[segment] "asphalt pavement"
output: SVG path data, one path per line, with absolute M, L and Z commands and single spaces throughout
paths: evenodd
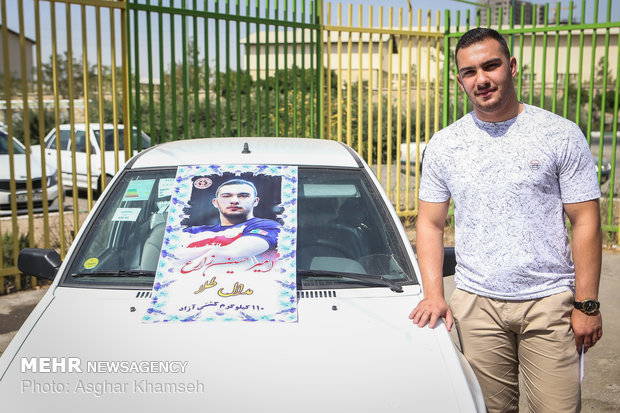
M 601 341 L 586 354 L 585 365 L 585 376 L 582 388 L 582 413 L 620 412 L 620 347 L 617 343 L 620 339 L 620 305 L 617 300 L 620 293 L 620 249 L 614 251 L 606 250 L 603 255 L 603 263 L 599 299 L 601 303 L 601 311 L 603 315 L 603 336 Z M 0 355 L 2 354 L 21 325 L 47 290 L 47 286 L 39 289 L 18 292 L 0 297 Z M 444 282 L 447 296 L 453 291 L 454 287 L 453 277 L 446 277 Z M 525 402 L 522 396 L 521 411 L 526 412 Z

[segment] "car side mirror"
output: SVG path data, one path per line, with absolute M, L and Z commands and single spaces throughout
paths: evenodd
M 456 260 L 455 247 L 445 247 L 444 250 L 443 273 L 443 277 L 450 276 L 455 274 Z
M 25 248 L 18 254 L 18 268 L 22 273 L 53 281 L 62 262 L 60 255 L 56 251 L 49 249 Z

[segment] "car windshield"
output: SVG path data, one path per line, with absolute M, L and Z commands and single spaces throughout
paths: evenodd
M 9 154 L 9 140 L 8 136 L 5 132 L 1 131 L 0 132 L 0 154 L 4 155 Z M 14 154 L 24 154 L 25 152 L 24 150 L 17 142 L 13 141 L 13 144 Z
M 151 141 L 149 136 L 144 133 L 140 134 L 141 139 L 138 139 L 138 133 L 135 128 L 132 135 L 133 149 L 138 150 L 149 148 L 151 145 Z M 114 129 L 104 129 L 105 143 L 105 151 L 114 151 Z M 124 150 L 124 129 L 118 128 L 118 150 L 120 151 Z M 94 130 L 95 137 L 99 142 L 99 130 Z
M 362 169 L 300 168 L 298 173 L 297 226 L 297 289 L 372 287 L 382 286 L 400 290 L 402 284 L 417 283 L 408 255 L 384 202 Z M 65 285 L 108 286 L 142 288 L 151 286 L 161 252 L 176 169 L 128 171 L 121 176 L 97 213 L 90 222 L 85 234 L 72 257 L 62 281 Z M 129 200 L 131 188 L 150 188 Z

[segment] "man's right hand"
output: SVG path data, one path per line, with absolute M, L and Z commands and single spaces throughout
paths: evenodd
M 434 328 L 440 318 L 445 318 L 446 326 L 449 332 L 453 324 L 453 317 L 447 303 L 443 297 L 439 297 L 437 298 L 424 298 L 410 314 L 409 317 L 412 321 L 420 327 L 424 327 L 428 324 L 430 328 Z

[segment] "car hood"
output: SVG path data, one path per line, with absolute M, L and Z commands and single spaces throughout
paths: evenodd
M 14 167 L 15 179 L 18 181 L 23 181 L 27 179 L 26 158 L 26 154 L 14 154 Z M 0 155 L 0 179 L 10 179 L 10 168 L 9 155 Z M 31 157 L 30 170 L 30 176 L 33 178 L 41 178 L 41 163 L 39 157 Z M 46 165 L 47 176 L 56 170 Z
M 336 290 L 334 298 L 304 291 L 298 301 L 298 323 L 199 322 L 144 324 L 141 320 L 150 299 L 150 292 L 57 288 L 54 292 L 50 290 L 16 336 L 0 361 L 0 400 L 9 410 L 30 411 L 127 411 L 132 407 L 144 411 L 166 411 L 182 408 L 188 411 L 267 412 L 363 411 L 408 412 L 414 411 L 465 412 L 476 411 L 463 369 L 445 328 L 417 328 L 406 316 L 419 300 L 419 289 L 415 285 L 399 295 L 384 288 Z M 78 364 L 81 371 L 33 372 L 24 370 L 24 359 L 31 363 L 34 357 L 55 357 L 68 365 L 67 358 Z M 156 372 L 151 362 L 177 362 L 176 372 Z M 125 362 L 125 371 L 109 372 L 111 362 Z

